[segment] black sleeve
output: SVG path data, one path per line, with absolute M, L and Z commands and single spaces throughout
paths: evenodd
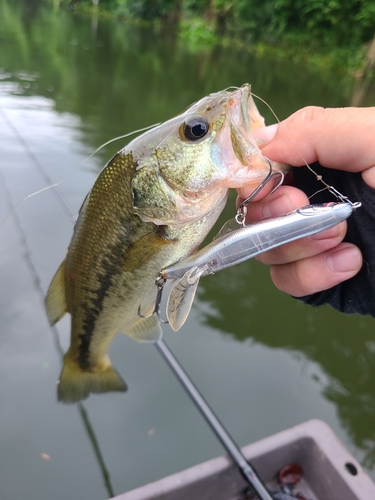
M 316 306 L 327 303 L 339 311 L 347 313 L 359 313 L 363 315 L 369 314 L 375 317 L 375 190 L 365 184 L 360 173 L 349 173 L 325 168 L 316 163 L 310 166 L 323 178 L 325 182 L 333 186 L 353 202 L 361 201 L 362 206 L 353 213 L 348 220 L 348 230 L 344 241 L 350 242 L 358 246 L 363 255 L 363 265 L 359 273 L 352 278 L 334 287 L 324 291 L 298 298 L 311 305 Z M 310 196 L 317 191 L 321 190 L 323 186 L 307 168 L 293 168 L 294 180 L 294 185 Z M 322 203 L 330 201 L 335 201 L 334 196 L 327 191 L 323 191 L 312 198 L 310 203 Z

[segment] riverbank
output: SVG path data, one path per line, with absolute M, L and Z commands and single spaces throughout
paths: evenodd
M 306 29 L 297 26 L 289 31 L 285 25 L 283 30 L 279 19 L 278 24 L 274 21 L 274 31 L 271 26 L 264 30 L 250 26 L 246 27 L 246 23 L 234 20 L 229 21 L 217 11 L 207 10 L 200 16 L 193 11 L 187 12 L 181 8 L 181 2 L 174 2 L 174 7 L 167 7 L 163 10 L 160 6 L 164 2 L 159 2 L 159 7 L 146 11 L 148 2 L 130 2 L 102 1 L 96 5 L 90 1 L 82 1 L 60 0 L 59 6 L 99 16 L 116 18 L 127 24 L 151 26 L 157 31 L 165 32 L 166 28 L 193 50 L 201 50 L 207 47 L 217 46 L 232 47 L 250 52 L 258 57 L 267 56 L 280 60 L 285 59 L 306 65 L 313 69 L 324 70 L 333 70 L 357 79 L 364 77 L 371 79 L 374 75 L 374 69 L 365 71 L 371 40 L 360 43 L 361 36 L 354 36 L 341 43 L 340 35 L 325 29 Z

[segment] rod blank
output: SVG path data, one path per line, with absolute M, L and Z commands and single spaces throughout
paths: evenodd
M 154 343 L 156 347 L 193 401 L 221 442 L 240 470 L 247 481 L 254 489 L 261 500 L 273 500 L 267 489 L 253 468 L 246 459 L 238 446 L 198 390 L 164 341 L 161 339 Z

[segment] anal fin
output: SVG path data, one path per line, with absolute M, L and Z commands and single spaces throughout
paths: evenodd
M 160 339 L 163 333 L 158 316 L 156 314 L 152 314 L 151 316 L 138 319 L 135 324 L 125 330 L 124 334 L 125 333 L 136 340 L 146 342 L 154 342 Z

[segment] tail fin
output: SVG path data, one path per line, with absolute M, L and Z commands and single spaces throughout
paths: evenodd
M 88 397 L 92 393 L 99 393 L 115 391 L 119 391 L 123 392 L 127 390 L 127 386 L 125 382 L 111 364 L 108 358 L 99 366 L 92 370 L 83 370 L 76 361 L 71 358 L 68 351 L 65 356 L 63 369 L 61 373 L 57 391 L 58 393 L 58 400 L 67 403 L 75 403 Z

